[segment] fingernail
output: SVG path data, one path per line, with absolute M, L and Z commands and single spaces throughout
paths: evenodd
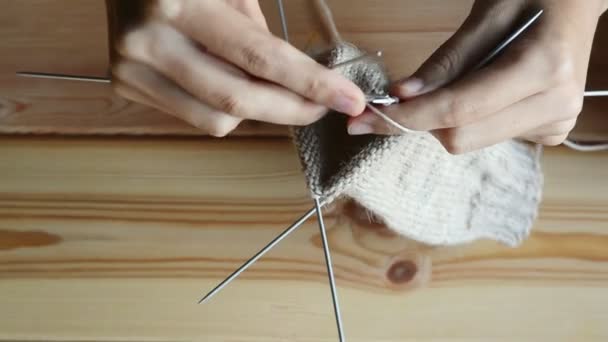
M 423 89 L 424 85 L 424 81 L 418 78 L 408 78 L 410 79 L 406 79 L 400 86 L 400 89 L 404 96 L 413 96 L 415 95 Z
M 341 93 L 335 98 L 333 102 L 332 109 L 345 114 L 354 115 L 361 114 L 357 113 L 358 109 L 358 101 L 355 99 L 345 94 Z
M 373 133 L 374 129 L 373 128 L 370 124 L 363 122 L 357 122 L 352 124 L 348 127 L 348 131 L 349 135 L 357 136 L 358 135 L 364 135 Z

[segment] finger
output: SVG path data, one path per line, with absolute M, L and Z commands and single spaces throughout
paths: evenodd
M 396 83 L 393 90 L 394 95 L 403 98 L 409 98 L 433 91 L 450 83 L 464 74 L 485 57 L 508 33 L 514 21 L 519 17 L 522 7 L 517 0 L 500 4 L 496 2 L 476 1 L 471 13 L 460 28 L 411 76 Z
M 163 0 L 160 7 L 173 25 L 208 48 L 214 54 L 236 65 L 252 75 L 281 85 L 317 103 L 349 115 L 358 115 L 365 109 L 365 95 L 355 84 L 339 74 L 322 66 L 296 48 L 262 29 L 245 16 L 221 1 L 182 0 L 178 6 L 174 0 Z
M 161 104 L 156 101 L 152 98 L 133 87 L 121 81 L 113 80 L 112 85 L 115 92 L 122 97 L 133 102 L 139 103 L 156 109 L 166 113 L 169 113 L 170 110 L 165 107 Z
M 567 120 L 571 117 L 570 113 L 564 110 L 560 101 L 555 95 L 537 94 L 522 101 L 500 112 L 472 124 L 461 127 L 435 130 L 431 133 L 440 141 L 447 151 L 453 154 L 461 154 L 490 146 L 515 137 L 519 137 L 551 120 Z M 355 120 L 363 119 L 374 133 L 383 134 L 399 134 L 393 129 L 388 128 L 384 121 L 377 117 L 371 117 L 366 113 L 360 118 Z M 352 128 L 348 127 L 350 133 Z
M 463 127 L 437 130 L 433 134 L 451 154 L 461 154 L 487 147 L 514 138 L 519 137 L 551 120 L 567 120 L 571 115 L 561 107 L 562 105 L 555 95 L 537 94 L 481 121 Z
M 136 62 L 125 61 L 118 64 L 114 71 L 115 78 L 121 80 L 118 84 L 122 92 L 136 101 L 140 100 L 144 103 L 149 102 L 155 107 L 169 114 L 173 115 L 214 136 L 220 137 L 226 135 L 237 127 L 242 120 L 216 110 L 206 105 L 183 90 L 171 81 L 167 79 L 149 67 Z M 131 90 L 123 86 L 120 84 L 126 84 Z M 136 94 L 132 89 L 138 89 Z
M 568 138 L 568 134 L 561 134 L 563 135 L 545 136 L 534 136 L 527 138 L 525 138 L 525 140 L 539 144 L 547 146 L 557 146 L 562 144 Z
M 483 119 L 508 107 L 534 94 L 541 92 L 550 87 L 553 78 L 550 67 L 544 61 L 544 54 L 537 49 L 533 48 L 521 54 L 516 51 L 512 54 L 506 55 L 495 63 L 477 73 L 471 75 L 444 88 L 384 109 L 385 113 L 400 124 L 413 130 L 428 131 L 439 129 L 461 127 Z M 353 123 L 364 120 L 363 115 L 354 119 Z
M 251 0 L 231 0 L 227 2 L 240 12 L 244 14 L 262 27 L 266 30 L 268 30 L 267 22 L 259 4 L 259 1 Z
M 304 125 L 316 121 L 326 112 L 326 108 L 316 104 L 278 85 L 249 77 L 239 69 L 197 49 L 187 38 L 169 26 L 154 24 L 126 36 L 124 54 L 133 59 L 153 67 L 208 105 L 221 111 L 237 117 L 281 124 Z
M 525 133 L 522 137 L 523 139 L 534 141 L 540 137 L 551 136 L 557 136 L 566 135 L 570 133 L 574 128 L 577 122 L 576 118 L 572 119 L 564 120 L 543 125 L 530 131 Z

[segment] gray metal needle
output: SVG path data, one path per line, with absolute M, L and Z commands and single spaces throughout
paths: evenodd
M 285 41 L 289 43 L 289 38 L 287 22 L 283 2 L 282 0 L 277 0 L 277 4 L 279 12 L 283 34 L 283 37 Z
M 604 90 L 602 91 L 585 91 L 584 96 L 587 97 L 603 97 L 608 96 L 608 91 Z
M 485 58 L 473 69 L 475 71 L 481 69 L 489 64 L 504 50 L 516 39 L 529 29 L 542 15 L 545 11 L 541 9 L 527 21 L 517 30 L 502 42 Z M 598 90 L 596 91 L 585 91 L 584 94 L 585 97 L 603 97 L 608 96 L 608 90 Z
M 111 83 L 111 79 L 106 77 L 98 77 L 77 75 L 57 74 L 52 73 L 30 72 L 17 72 L 17 76 L 36 78 L 53 79 L 58 80 L 81 81 L 99 83 Z
M 475 71 L 482 68 L 486 66 L 493 61 L 496 56 L 498 55 L 506 48 L 516 39 L 521 35 L 540 18 L 545 11 L 541 9 L 533 16 L 527 21 L 517 30 L 503 41 L 486 56 L 473 70 Z
M 315 198 L 315 209 L 321 235 L 327 270 L 330 285 L 335 317 L 337 325 L 339 337 L 340 342 L 344 342 L 345 340 L 343 329 L 341 314 L 335 281 L 335 278 L 333 270 L 331 255 L 329 249 L 326 230 L 324 223 L 322 211 L 322 207 L 321 203 L 318 198 Z
M 282 233 L 276 237 L 267 245 L 241 266 L 228 277 L 224 280 L 198 302 L 199 304 L 204 303 L 220 291 L 243 272 L 286 237 L 296 230 L 307 220 L 316 213 L 316 208 L 312 208 L 289 227 Z

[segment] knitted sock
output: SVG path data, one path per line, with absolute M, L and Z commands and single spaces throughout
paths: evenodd
M 512 140 L 479 151 L 457 156 L 448 154 L 430 133 L 415 133 L 398 136 L 350 136 L 347 132 L 346 115 L 330 111 L 323 119 L 311 125 L 293 129 L 294 140 L 299 153 L 310 190 L 313 194 L 330 202 L 340 198 L 351 198 L 380 218 L 391 229 L 411 239 L 434 245 L 454 245 L 485 238 L 516 246 L 527 236 L 536 217 L 541 196 L 542 178 L 539 159 L 542 150 L 539 146 Z M 390 81 L 379 62 L 361 61 L 337 69 L 360 87 L 365 94 L 385 94 Z M 318 57 L 318 61 L 330 67 L 361 55 L 362 51 L 350 44 L 341 43 L 332 50 Z

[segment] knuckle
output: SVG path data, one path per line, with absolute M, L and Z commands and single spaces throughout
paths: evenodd
M 567 104 L 567 110 L 566 114 L 570 117 L 577 117 L 582 113 L 583 109 L 584 102 L 582 98 L 578 96 L 576 96 L 569 100 Z
M 452 74 L 459 71 L 459 66 L 462 65 L 460 53 L 456 50 L 452 48 L 445 48 L 439 57 L 433 60 L 432 65 L 436 73 L 443 74 Z
M 571 95 L 570 96 L 566 103 L 566 112 L 569 116 L 574 117 L 576 117 L 582 112 L 584 104 L 584 99 L 582 96 L 574 95 L 575 96 Z
M 558 85 L 572 81 L 575 77 L 575 64 L 573 59 L 566 44 L 562 43 L 557 43 L 550 49 L 547 52 L 546 62 L 551 82 Z
M 318 77 L 313 77 L 308 79 L 305 85 L 303 95 L 308 98 L 312 99 L 319 98 L 320 94 L 322 94 L 328 87 L 328 82 L 324 78 Z
M 574 128 L 576 124 L 576 120 L 570 120 L 566 121 L 563 121 L 555 124 L 552 128 L 553 135 L 560 135 L 569 134 Z
M 131 31 L 125 35 L 121 42 L 120 53 L 125 57 L 136 60 L 148 61 L 161 59 L 167 55 L 167 45 L 168 37 L 162 28 L 155 24 L 148 24 L 146 25 Z
M 444 106 L 440 124 L 446 127 L 458 127 L 467 123 L 477 115 L 477 107 L 469 100 L 451 93 L 445 93 L 443 102 Z
M 567 139 L 568 135 L 566 134 L 561 134 L 563 135 L 551 136 L 543 137 L 539 139 L 539 143 L 546 146 L 556 146 L 560 145 Z
M 163 65 L 158 67 L 164 74 L 171 78 L 175 80 L 180 80 L 187 84 L 191 84 L 193 79 L 193 72 L 189 64 L 185 61 L 181 59 L 177 56 L 168 56 L 157 62 Z
M 539 136 L 557 136 L 565 134 L 569 134 L 576 125 L 576 118 L 571 120 L 566 120 L 554 123 L 549 125 L 543 130 L 545 133 Z
M 182 16 L 184 4 L 183 5 L 184 0 L 159 0 L 157 10 L 160 14 L 168 19 L 172 20 L 176 20 Z
M 253 44 L 243 47 L 241 52 L 244 65 L 245 69 L 252 74 L 258 76 L 265 76 L 269 73 L 271 66 L 271 61 L 270 53 L 267 53 L 268 49 L 263 48 L 263 44 Z
M 465 139 L 458 133 L 458 130 L 452 129 L 447 129 L 442 131 L 439 136 L 439 140 L 442 145 L 447 152 L 453 155 L 458 155 L 466 153 L 471 151 L 471 145 L 467 143 Z
M 241 101 L 237 97 L 232 94 L 225 95 L 221 95 L 217 96 L 217 106 L 220 111 L 241 117 L 245 114 L 245 110 L 243 106 Z
M 566 86 L 558 90 L 555 94 L 555 98 L 559 106 L 560 111 L 562 115 L 561 119 L 568 119 L 577 117 L 581 113 L 583 109 L 584 103 L 584 97 L 582 93 L 577 86 Z
M 124 57 L 129 58 L 139 58 L 144 55 L 147 48 L 148 42 L 146 38 L 146 34 L 145 29 L 141 28 L 132 30 L 125 34 L 119 42 L 117 48 L 118 53 Z
M 573 119 L 565 122 L 564 122 L 560 128 L 559 133 L 562 134 L 569 134 L 575 127 L 577 123 L 577 119 Z
M 172 37 L 167 27 L 163 27 L 158 25 L 150 25 L 147 30 L 145 39 L 144 48 L 145 56 L 157 60 L 163 60 L 167 59 L 170 55 L 168 46 L 170 46 L 169 42 L 170 42 L 176 37 Z

